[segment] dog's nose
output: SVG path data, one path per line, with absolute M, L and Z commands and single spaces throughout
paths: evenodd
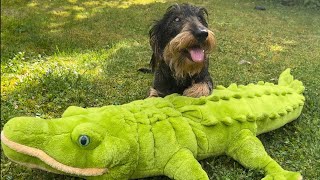
M 208 36 L 208 31 L 209 30 L 200 28 L 198 29 L 194 32 L 194 34 L 199 43 L 201 43 L 206 40 L 206 39 Z

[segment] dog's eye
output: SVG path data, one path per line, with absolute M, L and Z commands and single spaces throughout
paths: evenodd
M 176 22 L 180 22 L 180 18 L 177 17 L 173 20 Z
M 200 22 L 202 20 L 201 16 L 199 16 L 197 17 Z

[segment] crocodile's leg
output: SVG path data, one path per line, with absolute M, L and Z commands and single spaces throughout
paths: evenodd
M 233 140 L 230 144 L 227 151 L 227 155 L 232 157 L 244 166 L 248 168 L 255 169 L 264 169 L 266 176 L 263 180 L 301 180 L 302 178 L 301 174 L 297 172 L 293 172 L 284 170 L 279 164 L 268 155 L 259 139 L 253 135 L 253 134 L 250 130 L 246 129 L 239 132 L 238 136 L 235 136 Z
M 209 179 L 205 171 L 204 171 L 199 163 L 194 157 L 191 151 L 187 149 L 182 149 L 173 155 L 173 156 L 168 162 L 164 170 L 164 174 L 169 177 L 176 180 L 207 180 Z

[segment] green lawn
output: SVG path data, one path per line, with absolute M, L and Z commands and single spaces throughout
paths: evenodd
M 165 10 L 173 1 L 145 1 L 137 0 L 109 1 L 99 0 L 93 1 L 71 0 L 1 0 L 1 127 L 11 118 L 17 116 L 39 116 L 45 118 L 59 117 L 68 106 L 73 105 L 88 107 L 127 103 L 139 99 L 145 98 L 153 78 L 152 74 L 142 74 L 136 70 L 147 66 L 151 55 L 148 39 L 148 30 L 153 21 L 161 17 Z M 244 84 L 261 80 L 275 83 L 279 74 L 286 68 L 292 68 L 292 74 L 305 84 L 306 103 L 301 116 L 295 121 L 279 129 L 259 136 L 270 155 L 286 169 L 301 172 L 306 179 L 315 179 L 320 177 L 320 34 L 320 11 L 296 6 L 283 6 L 269 1 L 237 0 L 192 0 L 193 3 L 206 7 L 209 12 L 209 25 L 216 35 L 219 47 L 211 54 L 210 71 L 216 84 L 227 85 L 233 82 Z M 261 171 L 247 170 L 229 157 L 222 156 L 203 160 L 201 163 L 211 179 L 260 179 L 264 176 Z M 30 170 L 12 162 L 2 155 L 1 160 L 1 179 L 75 179 L 71 177 L 52 174 L 37 170 Z M 255 5 L 262 5 L 266 7 L 266 11 L 253 10 Z M 162 177 L 150 179 L 165 179 Z

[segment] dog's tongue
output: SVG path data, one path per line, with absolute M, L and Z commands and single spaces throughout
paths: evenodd
M 189 48 L 188 50 L 190 54 L 193 61 L 196 62 L 202 62 L 204 59 L 204 50 L 200 48 Z

